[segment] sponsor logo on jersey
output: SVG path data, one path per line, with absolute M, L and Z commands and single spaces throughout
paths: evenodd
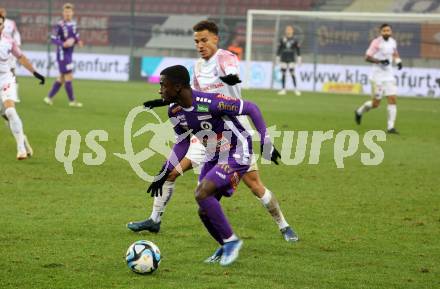
M 219 109 L 217 110 L 226 111 L 236 112 L 240 109 L 239 108 L 237 105 L 224 103 L 223 101 L 219 103 L 217 107 Z
M 204 102 L 206 103 L 210 103 L 212 102 L 211 99 L 204 97 L 196 97 L 196 101 Z
M 211 91 L 215 90 L 214 91 L 225 86 L 224 85 L 222 82 L 218 82 L 220 83 L 216 83 L 208 85 L 204 87 L 202 87 L 199 89 L 203 92 L 207 92 Z
M 197 105 L 197 112 L 209 112 L 209 106 L 207 105 L 206 105 L 201 104 Z
M 234 100 L 238 99 L 237 98 L 232 96 L 228 96 L 223 94 L 219 94 L 215 97 L 229 101 Z
M 208 114 L 207 115 L 203 115 L 197 116 L 197 119 L 200 120 L 207 120 L 212 118 L 212 115 Z

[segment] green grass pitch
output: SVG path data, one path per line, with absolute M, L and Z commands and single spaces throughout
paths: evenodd
M 323 143 L 319 165 L 308 165 L 309 142 L 305 161 L 297 166 L 260 166 L 263 181 L 276 195 L 287 219 L 300 235 L 301 241 L 295 245 L 285 242 L 267 212 L 242 183 L 232 198 L 223 200 L 222 204 L 237 234 L 245 241 L 238 261 L 227 268 L 201 262 L 217 248 L 198 218 L 193 194 L 197 178 L 191 171 L 178 180 L 174 196 L 165 213 L 160 234 L 135 234 L 125 229 L 126 222 L 142 219 L 150 214 L 152 200 L 146 193 L 147 184 L 136 176 L 127 162 L 112 154 L 124 152 L 123 139 L 124 120 L 130 109 L 147 99 L 157 97 L 158 87 L 141 83 L 125 83 L 86 81 L 74 81 L 75 91 L 84 108 L 68 108 L 64 90 L 57 95 L 54 107 L 49 107 L 42 101 L 54 80 L 41 88 L 34 79 L 20 78 L 20 92 L 22 101 L 17 108 L 35 152 L 34 158 L 20 162 L 16 160 L 15 142 L 7 127 L 0 123 L 0 288 L 248 288 L 440 288 L 440 101 L 429 99 L 399 99 L 397 125 L 402 135 L 388 135 L 385 143 L 379 143 L 385 154 L 384 162 L 377 166 L 363 166 L 359 155 L 367 149 L 361 144 L 356 155 L 345 159 L 345 169 L 337 169 L 333 157 L 334 140 Z M 299 98 L 292 93 L 279 97 L 275 91 L 243 91 L 243 97 L 259 104 L 268 124 L 284 130 L 357 130 L 361 137 L 368 130 L 386 128 L 386 105 L 367 114 L 359 127 L 354 124 L 353 109 L 368 97 L 363 96 L 304 93 Z M 152 240 L 160 247 L 163 257 L 160 269 L 151 276 L 139 276 L 129 270 L 124 261 L 125 251 L 132 242 L 142 239 Z M 57 135 L 64 129 L 77 129 L 82 138 L 80 154 L 73 164 L 74 175 L 67 175 L 62 164 L 55 160 L 54 151 Z M 81 154 L 91 152 L 84 142 L 86 134 L 93 129 L 107 130 L 109 140 L 101 143 L 107 153 L 106 161 L 100 166 L 85 166 Z M 151 175 L 160 169 L 162 158 L 156 157 L 142 164 Z M 148 142 L 148 134 L 134 140 L 138 152 Z M 135 127 L 140 127 L 149 116 L 136 118 Z M 165 117 L 165 109 L 156 110 Z

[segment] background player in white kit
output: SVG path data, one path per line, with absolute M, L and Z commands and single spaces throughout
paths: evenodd
M 15 21 L 12 20 L 7 18 L 7 12 L 5 8 L 1 7 L 0 8 L 0 13 L 4 18 L 5 16 L 5 21 L 4 25 L 3 32 L 13 39 L 20 48 L 21 46 L 21 36 L 17 27 Z M 12 55 L 11 54 L 9 61 L 10 61 L 11 71 L 15 77 L 16 64 L 17 60 L 13 55 Z M 15 79 L 16 83 L 15 90 L 17 101 L 19 101 L 18 90 L 18 83 L 16 77 Z
M 237 57 L 232 53 L 222 49 L 218 49 L 218 27 L 214 22 L 206 21 L 201 21 L 193 27 L 195 44 L 201 58 L 197 60 L 194 68 L 193 85 L 194 89 L 204 92 L 216 92 L 231 97 L 241 98 L 240 88 L 237 84 L 241 82 L 238 76 L 239 72 L 239 65 Z M 273 193 L 266 188 L 260 179 L 255 161 L 254 161 L 249 170 L 243 177 L 243 180 L 272 216 L 286 241 L 293 242 L 297 241 L 298 237 L 288 224 Z M 174 169 L 170 174 L 158 181 L 152 183 L 149 189 L 154 197 L 153 209 L 150 218 L 144 221 L 128 223 L 128 228 L 134 231 L 148 230 L 154 232 L 158 232 L 160 228 L 161 217 L 169 200 L 173 193 L 175 181 L 180 174 Z M 191 141 L 191 145 L 186 156 L 180 163 L 182 170 L 186 171 L 203 163 L 206 148 L 194 137 Z M 150 107 L 162 106 L 164 102 L 160 99 L 145 103 L 145 106 Z M 246 129 L 252 130 L 248 119 L 245 117 L 240 119 L 240 121 Z
M 15 103 L 17 99 L 17 96 L 15 92 L 15 78 L 11 71 L 10 61 L 9 60 L 11 55 L 15 56 L 21 65 L 22 65 L 36 77 L 40 80 L 40 84 L 44 84 L 45 78 L 37 72 L 34 69 L 32 65 L 22 52 L 14 40 L 7 34 L 3 33 L 5 18 L 0 15 L 0 89 L 1 109 L 3 114 L 7 117 L 11 131 L 15 138 L 17 143 L 17 159 L 20 160 L 26 159 L 32 155 L 32 150 L 23 131 L 23 124 L 15 108 Z
M 380 27 L 381 36 L 374 39 L 366 52 L 365 58 L 367 62 L 373 63 L 372 71 L 370 79 L 372 90 L 372 99 L 366 102 L 355 111 L 355 121 L 359 124 L 361 123 L 362 115 L 370 110 L 370 109 L 378 107 L 383 96 L 386 96 L 388 100 L 388 104 L 387 108 L 388 114 L 387 129 L 388 133 L 399 134 L 395 128 L 395 123 L 397 112 L 396 100 L 397 96 L 397 88 L 392 66 L 393 61 L 395 62 L 399 70 L 403 67 L 397 48 L 397 44 L 394 38 L 391 37 L 392 33 L 392 27 L 388 24 L 382 24 Z

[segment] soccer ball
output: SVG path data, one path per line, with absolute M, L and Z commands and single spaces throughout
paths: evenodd
M 150 274 L 157 270 L 159 266 L 161 260 L 161 256 L 159 248 L 151 241 L 144 240 L 140 240 L 133 243 L 128 249 L 126 253 L 126 262 L 129 268 L 134 272 L 140 274 Z

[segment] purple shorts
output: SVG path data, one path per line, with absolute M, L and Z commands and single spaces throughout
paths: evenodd
M 62 74 L 71 73 L 73 70 L 73 62 L 70 60 L 66 59 L 61 61 L 59 59 L 58 64 L 59 72 Z
M 204 164 L 199 177 L 199 181 L 206 179 L 215 183 L 218 191 L 220 194 L 226 197 L 230 197 L 236 189 L 240 181 L 242 176 L 248 171 L 250 165 L 242 165 L 237 163 L 234 159 L 230 159 L 227 164 L 218 164 L 216 160 L 207 162 Z

